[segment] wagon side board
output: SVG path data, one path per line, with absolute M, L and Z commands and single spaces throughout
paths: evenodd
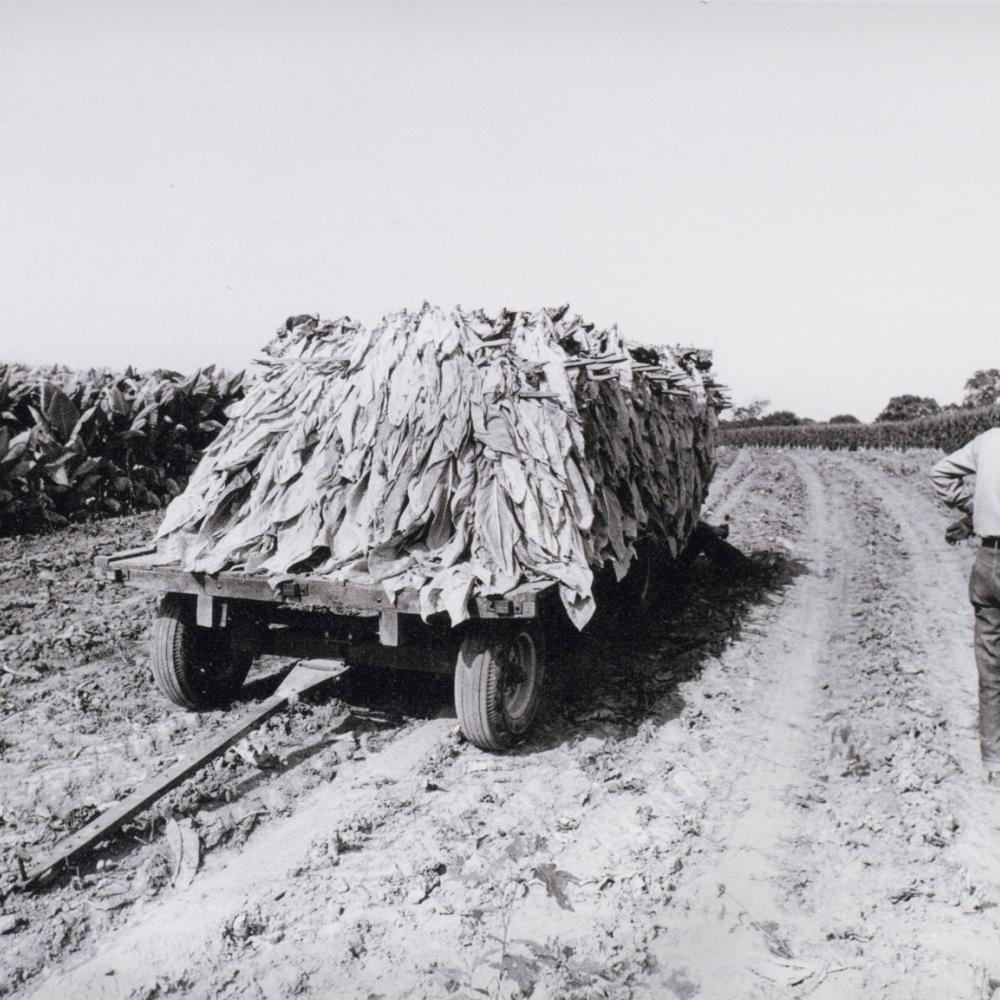
M 99 578 L 161 593 L 191 594 L 201 598 L 220 598 L 229 600 L 267 602 L 326 609 L 336 614 L 355 617 L 383 616 L 383 634 L 391 643 L 396 614 L 420 614 L 419 591 L 409 589 L 399 591 L 394 603 L 379 585 L 304 576 L 289 576 L 276 581 L 239 572 L 225 571 L 215 574 L 185 571 L 174 565 L 154 565 L 155 548 L 147 548 L 95 559 L 95 573 Z M 554 594 L 557 585 L 549 581 L 537 581 L 522 585 L 500 596 L 478 596 L 470 599 L 469 610 L 471 617 L 483 619 L 532 619 L 539 615 L 541 602 Z

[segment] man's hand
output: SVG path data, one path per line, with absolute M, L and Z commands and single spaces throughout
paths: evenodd
M 949 525 L 945 533 L 945 540 L 950 545 L 954 545 L 958 542 L 972 537 L 973 533 L 972 518 L 967 515 Z

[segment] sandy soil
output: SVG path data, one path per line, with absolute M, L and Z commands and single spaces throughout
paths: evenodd
M 747 452 L 725 454 L 710 501 L 712 519 L 731 518 L 733 541 L 756 555 L 756 574 L 735 580 L 701 560 L 663 598 L 657 620 L 631 623 L 629 634 L 606 631 L 550 651 L 553 686 L 532 740 L 507 757 L 483 753 L 459 740 L 447 684 L 433 678 L 347 678 L 312 699 L 171 796 L 146 822 L 127 831 L 85 867 L 39 896 L 8 895 L 0 915 L 0 992 L 39 997 L 239 997 L 826 998 L 978 998 L 1000 996 L 1000 797 L 980 785 L 975 727 L 975 680 L 965 582 L 973 550 L 943 544 L 947 513 L 936 508 L 925 478 L 932 454 Z M 20 851 L 32 857 L 175 756 L 182 746 L 234 718 L 275 686 L 281 664 L 263 663 L 239 704 L 224 712 L 190 715 L 168 708 L 151 690 L 141 658 L 152 602 L 87 580 L 89 557 L 139 540 L 153 525 L 148 519 L 124 519 L 43 538 L 0 541 L 0 664 L 13 671 L 0 680 L 0 877 L 9 889 Z M 164 825 L 171 816 L 202 843 L 202 866 L 174 871 Z

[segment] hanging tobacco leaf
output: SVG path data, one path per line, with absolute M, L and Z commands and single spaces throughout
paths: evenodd
M 382 586 L 391 600 L 402 589 L 418 590 L 424 616 L 447 611 L 454 624 L 466 617 L 472 596 L 504 593 L 520 583 L 547 580 L 557 585 L 570 618 L 581 628 L 593 613 L 593 573 L 608 564 L 621 579 L 635 558 L 637 542 L 647 538 L 676 554 L 693 529 L 710 480 L 720 397 L 708 380 L 708 354 L 690 349 L 630 346 L 614 327 L 601 331 L 562 310 L 489 315 L 427 307 L 388 315 L 371 331 L 347 319 L 325 323 L 312 316 L 293 316 L 265 349 L 266 357 L 243 379 L 244 399 L 227 410 L 229 421 L 209 444 L 185 491 L 171 502 L 159 532 L 158 559 L 204 573 L 239 567 L 274 576 L 300 571 L 336 579 L 367 579 Z M 131 426 L 145 429 L 145 419 L 136 413 Z M 202 412 L 194 427 L 216 419 Z M 238 489 L 233 477 L 247 469 Z

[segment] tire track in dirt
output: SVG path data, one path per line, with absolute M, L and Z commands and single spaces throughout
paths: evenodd
M 952 732 L 962 736 L 957 741 L 961 758 L 969 774 L 978 776 L 977 691 L 971 640 L 972 613 L 967 597 L 967 584 L 972 558 L 969 548 L 950 547 L 943 539 L 944 526 L 955 517 L 948 517 L 943 506 L 938 505 L 913 483 L 901 484 L 886 465 L 871 457 L 864 461 L 848 462 L 843 455 L 833 453 L 825 459 L 845 476 L 858 477 L 872 493 L 877 493 L 893 519 L 907 568 L 899 582 L 916 604 L 916 620 L 932 626 L 923 629 L 923 641 L 928 644 L 929 683 L 934 686 L 938 704 L 949 712 L 948 723 Z
M 792 464 L 807 489 L 808 524 L 792 545 L 809 564 L 759 641 L 737 644 L 723 660 L 723 670 L 743 711 L 738 720 L 712 719 L 729 730 L 716 736 L 718 748 L 748 747 L 745 759 L 732 757 L 728 781 L 717 780 L 725 760 L 700 760 L 706 810 L 703 829 L 709 849 L 694 856 L 673 903 L 687 912 L 658 943 L 657 959 L 680 970 L 686 995 L 711 998 L 870 997 L 897 1000 L 979 997 L 998 969 L 990 951 L 996 938 L 995 891 L 982 883 L 985 864 L 959 864 L 983 846 L 962 848 L 954 830 L 967 780 L 954 750 L 955 739 L 968 750 L 970 733 L 938 720 L 961 717 L 961 689 L 940 680 L 959 667 L 942 621 L 954 616 L 954 607 L 939 601 L 935 561 L 919 562 L 934 525 L 926 506 L 910 515 L 920 528 L 906 528 L 897 493 L 881 473 L 818 452 L 762 453 L 761 462 Z
M 744 449 L 737 452 L 732 462 L 714 476 L 703 509 L 703 515 L 709 519 L 725 519 L 746 492 L 755 473 L 759 472 L 759 463 L 749 451 Z
M 657 954 L 661 967 L 674 967 L 696 996 L 770 996 L 783 979 L 807 976 L 811 968 L 789 962 L 793 956 L 778 884 L 784 873 L 783 846 L 797 827 L 795 795 L 815 737 L 810 728 L 820 685 L 819 668 L 844 591 L 846 516 L 841 506 L 824 491 L 813 469 L 797 455 L 782 454 L 760 457 L 790 472 L 804 487 L 805 532 L 794 544 L 809 559 L 809 572 L 800 577 L 782 605 L 777 619 L 764 622 L 765 639 L 733 648 L 721 665 L 734 696 L 743 707 L 738 719 L 730 720 L 728 739 L 720 740 L 718 753 L 729 756 L 728 761 L 700 761 L 709 806 L 702 829 L 711 846 L 684 875 L 676 901 L 685 911 L 685 918 L 658 943 Z M 799 914 L 795 929 L 798 936 L 809 935 Z M 728 781 L 713 787 L 713 774 L 727 773 Z
M 847 529 L 851 542 L 848 561 L 842 568 L 845 583 L 838 628 L 829 639 L 825 712 L 817 720 L 817 750 L 812 769 L 820 784 L 803 819 L 798 847 L 811 846 L 813 866 L 797 865 L 797 904 L 819 916 L 820 941 L 830 942 L 816 951 L 817 959 L 840 971 L 835 980 L 820 984 L 814 996 L 932 997 L 951 996 L 955 982 L 941 983 L 934 961 L 924 961 L 909 948 L 917 922 L 910 919 L 924 901 L 913 875 L 934 859 L 935 850 L 921 840 L 924 833 L 939 836 L 935 819 L 914 808 L 904 792 L 920 793 L 914 768 L 927 762 L 900 696 L 914 687 L 915 665 L 923 655 L 919 637 L 902 634 L 899 624 L 916 622 L 917 608 L 905 584 L 908 555 L 896 522 L 885 505 L 883 483 L 861 477 L 853 465 L 839 465 L 823 452 L 802 456 L 828 491 L 840 493 L 851 514 Z
M 852 995 L 900 998 L 977 997 L 992 955 L 973 930 L 977 925 L 995 940 L 996 924 L 989 912 L 996 894 L 981 887 L 982 865 L 974 879 L 957 863 L 955 847 L 965 836 L 966 814 L 960 807 L 970 785 L 967 761 L 971 732 L 953 721 L 968 716 L 968 700 L 954 680 L 965 668 L 963 650 L 947 639 L 961 591 L 943 594 L 932 510 L 924 497 L 916 502 L 883 469 L 847 456 L 813 453 L 807 457 L 829 489 L 849 490 L 857 543 L 869 556 L 850 570 L 849 623 L 843 635 L 834 637 L 828 719 L 832 724 L 831 756 L 826 773 L 827 813 L 813 812 L 810 836 L 839 877 L 815 880 L 802 897 L 825 915 L 836 961 L 849 965 L 851 946 L 864 960 L 862 968 L 846 973 L 838 985 Z
M 943 870 L 939 882 L 951 882 L 950 906 L 983 916 L 1000 902 L 1000 859 L 996 846 L 1000 837 L 1000 795 L 983 786 L 978 743 L 976 672 L 972 647 L 972 613 L 967 598 L 967 579 L 974 551 L 973 546 L 951 547 L 943 541 L 943 529 L 951 518 L 923 485 L 900 480 L 882 456 L 870 456 L 867 462 L 851 464 L 834 458 L 839 470 L 857 475 L 871 488 L 877 488 L 893 519 L 907 565 L 899 583 L 912 602 L 907 619 L 916 625 L 919 658 L 907 666 L 908 677 L 921 682 L 906 700 L 917 732 L 929 717 L 937 722 L 935 745 L 927 748 L 923 771 L 935 779 L 933 811 L 954 827 L 936 864 Z M 941 952 L 946 941 L 971 969 L 972 983 L 987 982 L 994 969 L 996 921 L 982 920 L 994 934 L 977 937 L 979 948 L 970 940 L 967 927 L 947 915 L 915 920 L 912 935 L 915 947 L 924 953 Z

